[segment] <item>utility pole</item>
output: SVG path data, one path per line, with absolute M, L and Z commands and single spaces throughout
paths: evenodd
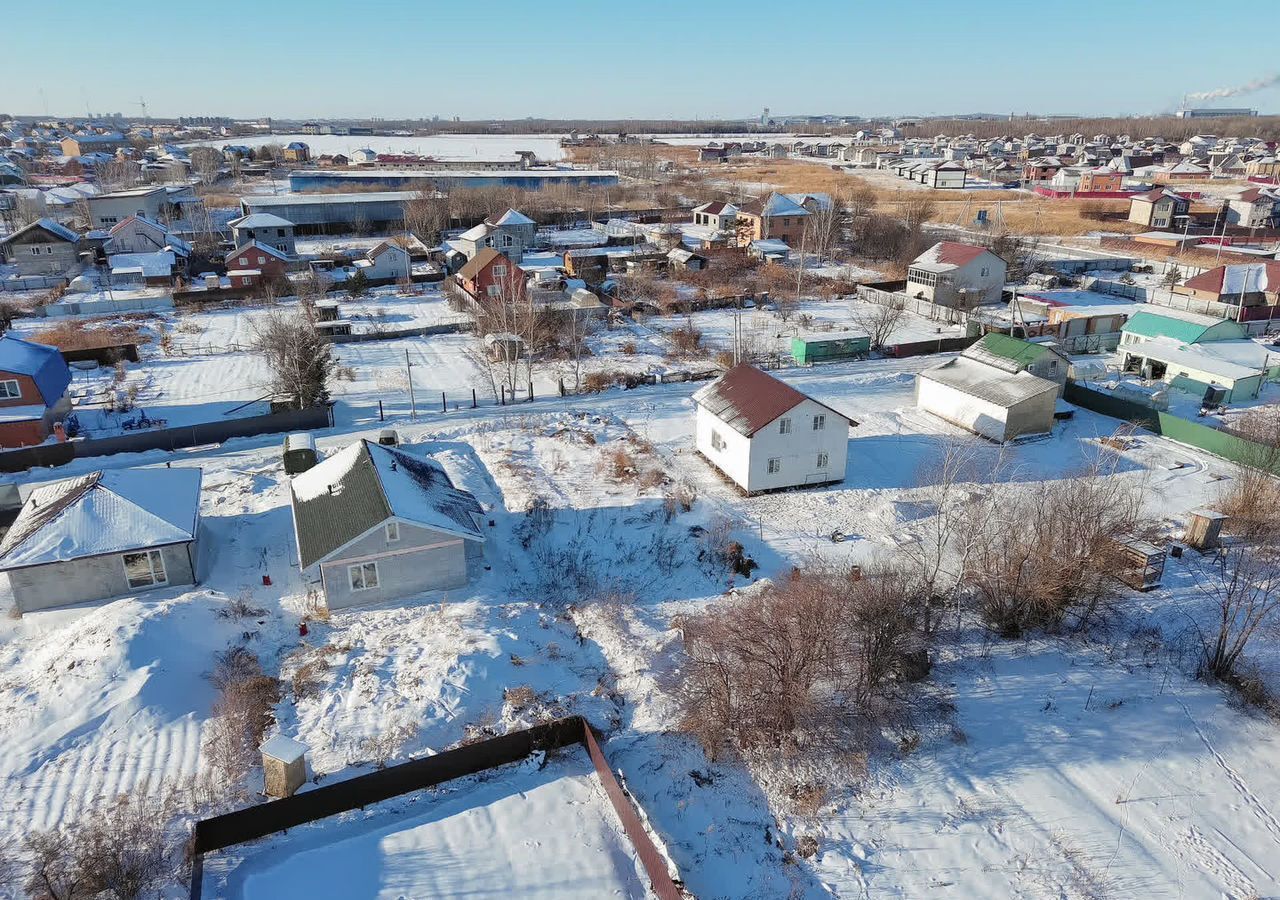
M 416 421 L 416 403 L 412 381 L 412 371 L 411 373 L 412 364 L 410 361 L 408 347 L 405 351 L 406 363 L 406 372 L 409 395 L 411 403 L 411 421 Z

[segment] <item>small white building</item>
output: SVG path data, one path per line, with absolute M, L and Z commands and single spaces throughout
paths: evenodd
M 835 483 L 844 480 L 851 419 L 751 365 L 739 364 L 692 396 L 696 407 L 695 442 L 696 450 L 748 494 L 779 489 Z
M 409 252 L 397 244 L 385 241 L 368 251 L 365 257 L 354 260 L 353 265 L 356 270 L 363 271 L 366 277 L 371 280 L 399 279 L 403 280 L 411 276 L 411 264 Z
M 916 380 L 916 406 L 948 422 L 998 442 L 1004 442 L 1021 436 L 1049 433 L 1052 429 L 1059 387 L 1056 383 L 1034 375 L 1025 370 L 1011 371 L 963 355 L 940 365 L 921 372 Z
M 737 207 L 732 204 L 721 201 L 711 201 L 693 209 L 693 220 L 694 224 L 708 227 L 720 231 L 726 231 L 734 227 L 738 211 Z

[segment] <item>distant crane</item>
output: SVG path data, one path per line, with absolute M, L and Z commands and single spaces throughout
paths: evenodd
M 149 119 L 147 104 L 144 98 L 140 96 L 138 103 L 141 111 L 141 115 L 144 122 L 148 121 Z

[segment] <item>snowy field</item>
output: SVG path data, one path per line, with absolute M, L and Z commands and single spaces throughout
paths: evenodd
M 310 769 L 326 783 L 374 770 L 382 746 L 393 763 L 564 714 L 584 714 L 609 736 L 604 748 L 696 897 L 1242 898 L 1280 893 L 1280 742 L 1275 724 L 1237 707 L 1223 691 L 1195 680 L 1172 648 L 1211 613 L 1194 580 L 1195 553 L 1170 561 L 1163 589 L 1127 598 L 1119 623 L 1095 637 L 1002 642 L 963 624 L 943 644 L 927 689 L 940 717 L 910 752 L 874 745 L 865 780 L 806 813 L 776 803 L 733 761 L 712 762 L 675 727 L 681 711 L 671 685 L 683 652 L 672 617 L 721 604 L 732 582 L 701 536 L 724 528 L 759 563 L 762 580 L 819 559 L 865 564 L 922 535 L 926 471 L 956 442 L 978 455 L 980 479 L 1026 483 L 1075 477 L 1119 423 L 1082 410 L 1047 437 L 999 450 L 913 407 L 914 374 L 942 359 L 875 360 L 780 372 L 782 379 L 856 420 L 842 485 L 744 499 L 691 449 L 692 384 L 674 384 L 503 407 L 439 411 L 439 390 L 466 392 L 483 379 L 467 334 L 338 346 L 355 378 L 334 383 L 338 426 L 317 434 L 323 455 L 395 425 L 411 452 L 433 455 L 485 508 L 487 570 L 459 589 L 313 618 L 298 571 L 278 435 L 232 441 L 222 446 L 87 459 L 13 479 L 28 485 L 97 469 L 170 463 L 204 469 L 201 585 L 0 620 L 0 841 L 90 815 L 113 794 L 201 772 L 214 692 L 207 679 L 216 652 L 244 644 L 286 685 L 275 727 L 311 746 Z M 633 896 L 638 874 L 597 791 L 572 761 L 452 786 L 439 795 L 252 844 L 228 875 L 227 897 L 316 896 L 341 883 L 344 896 Z M 1213 502 L 1233 470 L 1215 456 L 1142 434 L 1120 458 L 1122 477 L 1141 480 L 1162 532 L 1179 536 L 1188 510 Z M 251 353 L 228 351 L 156 360 L 164 391 L 240 390 L 263 378 Z M 243 345 L 255 310 L 218 310 L 181 317 L 200 329 L 173 332 L 194 345 Z M 597 335 L 598 362 L 614 366 L 625 342 L 660 361 L 664 338 L 651 328 Z M 806 313 L 842 327 L 845 305 L 816 303 Z M 724 310 L 694 320 L 719 341 L 732 313 Z M 697 493 L 687 512 L 663 502 L 675 483 Z M 568 860 L 571 883 L 555 883 L 541 863 Z M 417 421 L 409 421 L 406 351 L 418 397 Z M 567 833 L 546 825 L 570 809 L 582 828 Z M 226 614 L 233 597 L 263 612 L 244 619 Z M 1257 644 L 1257 662 L 1276 657 L 1274 634 Z M 482 883 L 459 882 L 461 866 L 485 873 Z M 796 856 L 801 837 L 817 840 L 813 857 Z M 613 462 L 619 449 L 633 462 L 622 474 Z M 477 854 L 495 841 L 511 852 Z
M 322 896 L 366 900 L 474 898 L 480 900 L 512 898 L 586 900 L 605 897 L 638 898 L 649 897 L 646 878 L 583 749 L 575 746 L 544 760 L 541 753 L 527 761 L 373 806 L 340 821 L 312 824 L 257 844 L 242 859 L 210 857 L 206 864 L 205 895 L 246 900 L 300 900 Z
M 382 135 L 373 136 L 283 134 L 273 134 L 217 139 L 192 143 L 186 146 L 220 146 L 235 144 L 253 147 L 270 144 L 286 145 L 294 141 L 306 142 L 313 156 L 325 154 L 350 154 L 359 149 L 371 149 L 378 153 L 395 154 L 414 154 L 452 160 L 515 160 L 519 150 L 532 150 L 540 160 L 555 161 L 562 159 L 564 154 L 559 144 L 561 135 L 521 135 L 447 134 L 426 136 L 402 137 Z

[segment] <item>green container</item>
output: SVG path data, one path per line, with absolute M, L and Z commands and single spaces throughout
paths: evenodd
M 838 334 L 798 336 L 792 338 L 791 349 L 794 361 L 800 365 L 809 365 L 865 358 L 870 354 L 870 336 L 848 333 Z

